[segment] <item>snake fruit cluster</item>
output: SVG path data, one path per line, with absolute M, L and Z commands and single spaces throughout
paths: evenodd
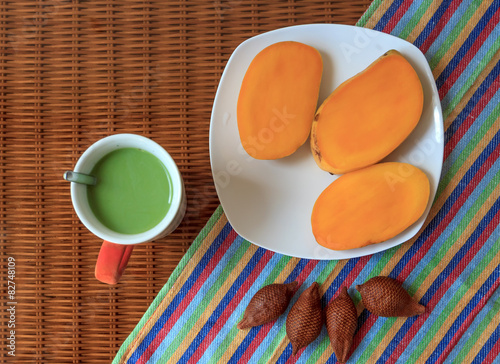
M 286 318 L 286 334 L 292 346 L 292 356 L 296 355 L 298 351 L 311 343 L 320 335 L 323 324 L 325 322 L 331 347 L 339 363 L 345 363 L 349 358 L 358 324 L 357 309 L 345 286 L 341 288 L 337 296 L 322 310 L 321 299 L 318 282 L 314 283 L 304 291 L 290 309 Z M 419 315 L 425 312 L 425 307 L 412 298 L 399 282 L 389 277 L 376 276 L 362 284 L 356 285 L 356 289 L 360 292 L 362 301 L 366 309 L 374 315 L 386 317 L 407 317 Z M 244 313 L 243 318 L 236 326 L 240 329 L 246 329 L 264 324 L 275 320 L 285 312 L 290 302 L 298 283 L 294 282 L 286 284 L 270 284 L 260 289 L 252 298 Z

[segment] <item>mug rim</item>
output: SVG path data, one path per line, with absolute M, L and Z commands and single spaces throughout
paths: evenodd
M 76 183 L 71 183 L 71 200 L 75 211 L 80 220 L 88 230 L 101 239 L 114 243 L 128 245 L 148 242 L 166 235 L 173 231 L 177 226 L 184 213 L 185 206 L 183 181 L 179 169 L 170 154 L 160 145 L 150 138 L 141 135 L 128 133 L 120 133 L 111 135 L 98 140 L 87 148 L 79 158 L 74 168 L 74 172 L 88 173 L 102 157 L 115 150 L 125 148 L 138 148 L 146 151 L 158 158 L 166 169 L 172 181 L 172 201 L 169 209 L 164 217 L 158 224 L 142 233 L 132 234 L 119 233 L 108 228 L 93 214 L 87 199 L 87 186 Z

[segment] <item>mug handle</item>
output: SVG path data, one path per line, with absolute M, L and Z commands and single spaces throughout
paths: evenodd
M 133 250 L 133 245 L 127 245 L 117 244 L 104 240 L 97 259 L 95 270 L 95 277 L 101 282 L 113 285 L 119 281 L 126 267 L 131 254 Z

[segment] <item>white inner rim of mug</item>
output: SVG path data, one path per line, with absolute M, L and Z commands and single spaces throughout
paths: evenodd
M 96 163 L 107 154 L 117 149 L 126 148 L 137 148 L 148 152 L 154 155 L 163 163 L 171 177 L 173 189 L 172 194 L 172 201 L 169 210 L 161 222 L 151 229 L 142 233 L 136 234 L 124 234 L 113 231 L 100 222 L 93 213 L 88 203 L 87 194 L 87 186 L 75 183 L 71 183 L 71 196 L 74 208 L 79 218 L 82 222 L 92 233 L 100 238 L 114 243 L 125 244 L 136 244 L 150 241 L 160 237 L 174 229 L 176 227 L 171 225 L 177 220 L 176 218 L 180 209 L 183 196 L 183 182 L 179 171 L 172 157 L 158 144 L 152 140 L 142 136 L 133 134 L 115 134 L 100 140 L 89 147 L 82 155 L 75 166 L 74 171 L 89 174 Z

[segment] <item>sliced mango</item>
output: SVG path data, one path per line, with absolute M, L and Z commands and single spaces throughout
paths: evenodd
M 273 44 L 260 51 L 255 57 L 246 72 L 241 86 L 237 104 L 237 120 L 239 133 L 242 145 L 246 152 L 254 158 L 263 160 L 278 159 L 292 154 L 306 141 L 310 133 L 312 122 L 317 105 L 323 65 L 320 53 L 314 48 L 308 45 L 293 41 L 286 41 Z
M 317 242 L 324 247 L 335 250 L 343 250 L 357 248 L 371 244 L 383 242 L 399 234 L 419 219 L 425 211 L 429 199 L 430 185 L 426 174 L 416 167 L 405 163 L 389 162 L 377 164 L 352 172 L 342 175 L 329 185 L 320 195 L 314 205 L 311 217 L 312 230 Z
M 422 113 L 424 96 L 421 83 L 416 72 L 408 61 L 397 51 L 391 50 L 378 59 L 362 72 L 347 80 L 335 89 L 317 110 L 312 126 L 311 137 L 311 149 L 315 160 L 320 168 L 334 174 L 341 174 L 368 166 L 380 161 L 398 147 L 408 136 L 418 123 Z

